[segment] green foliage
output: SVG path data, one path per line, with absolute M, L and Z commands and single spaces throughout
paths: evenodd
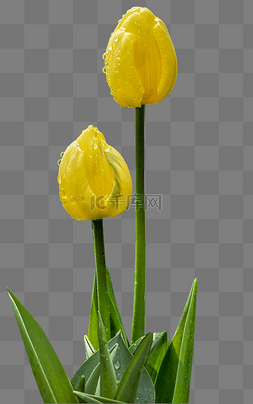
M 149 352 L 152 341 L 152 333 L 148 333 L 140 344 L 130 362 L 127 369 L 124 374 L 116 392 L 115 399 L 128 403 L 132 403 L 136 402 L 137 393 L 143 368 L 146 361 L 147 356 Z
M 118 308 L 114 293 L 110 274 L 107 268 L 106 269 L 107 289 L 109 301 L 110 321 L 111 337 L 114 337 L 119 330 L 121 330 L 124 341 L 127 346 L 129 346 L 128 340 L 124 328 Z M 97 276 L 96 269 L 94 277 L 91 305 L 89 323 L 88 336 L 89 340 L 95 349 L 98 350 L 99 348 L 97 329 L 98 315 L 98 306 L 97 283 Z
M 99 396 L 92 395 L 84 393 L 79 393 L 81 392 L 74 391 L 74 395 L 75 393 L 81 403 L 109 403 L 124 404 L 123 402 L 111 399 L 106 398 Z
M 86 335 L 84 337 L 84 342 L 86 355 L 86 359 L 87 359 L 91 356 L 96 352 L 95 348 L 93 346 Z
M 169 341 L 167 331 L 162 332 L 153 333 L 153 338 L 151 347 L 145 366 L 149 373 L 152 379 L 153 383 L 155 383 L 156 378 L 162 362 L 167 351 L 169 346 Z M 137 349 L 144 337 L 143 336 L 130 346 L 129 349 L 132 354 L 136 354 L 135 353 Z
M 133 357 L 128 348 L 127 348 L 120 332 L 118 332 L 107 344 L 110 351 L 110 358 L 115 372 L 117 387 L 118 388 L 130 364 Z M 100 363 L 100 350 L 98 350 L 84 362 L 72 378 L 71 381 L 73 388 L 76 392 L 81 377 L 84 375 L 86 382 L 85 384 L 87 389 L 89 385 L 91 377 L 95 377 L 93 372 L 97 372 L 96 377 L 96 391 L 93 384 L 93 393 L 85 391 L 85 394 L 93 394 L 97 396 L 95 399 L 99 400 L 98 396 L 101 396 L 100 391 L 100 382 L 98 369 L 96 368 Z M 144 367 L 141 373 L 140 382 L 137 391 L 136 403 L 155 403 L 155 389 L 148 371 Z M 78 396 L 80 400 L 80 393 Z
M 195 319 L 197 290 L 197 278 L 194 281 L 187 301 L 182 315 L 176 331 L 161 365 L 155 384 L 156 394 L 156 403 L 188 403 L 189 399 L 191 375 L 193 351 L 194 347 Z
M 117 390 L 117 386 L 116 377 L 113 364 L 110 356 L 107 341 L 106 333 L 102 318 L 100 312 L 98 312 L 98 332 L 100 360 L 100 394 L 104 397 L 113 399 Z
M 63 367 L 50 342 L 41 327 L 28 311 L 8 288 L 7 288 L 14 312 L 30 364 L 42 398 L 45 403 L 78 403 L 77 397 L 73 394 L 73 390 Z

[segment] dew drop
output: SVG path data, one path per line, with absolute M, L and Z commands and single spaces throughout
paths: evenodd
M 80 199 L 83 200 L 84 200 L 84 196 L 82 195 L 80 195 Z
M 60 155 L 62 158 L 64 154 L 64 152 L 61 152 Z
M 77 216 L 76 219 L 79 220 L 81 219 L 81 216 Z
M 114 365 L 114 366 L 116 370 L 120 368 L 120 364 L 118 360 L 117 360 Z
M 75 202 L 75 198 L 72 196 L 71 195 L 70 200 L 73 204 Z
M 61 161 L 61 160 L 60 158 L 57 162 L 57 163 L 60 167 Z
M 98 146 L 97 143 L 94 143 L 93 147 L 95 148 L 93 149 L 97 149 Z
M 65 197 L 65 192 L 62 188 L 60 191 L 61 196 L 64 197 Z

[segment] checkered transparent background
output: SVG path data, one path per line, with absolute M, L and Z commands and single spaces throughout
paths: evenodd
M 0 4 L 0 283 L 0 376 L 1 402 L 25 404 L 42 402 L 26 356 L 5 287 L 9 287 L 33 314 L 48 335 L 69 376 L 73 375 L 84 359 L 83 335 L 87 333 L 94 266 L 91 223 L 73 221 L 61 205 L 58 194 L 57 174 L 59 154 L 90 124 L 96 125 L 110 143 L 124 156 L 134 180 L 134 109 L 122 109 L 114 102 L 102 72 L 104 52 L 110 35 L 123 13 L 135 5 L 146 6 L 166 23 L 176 49 L 179 70 L 176 84 L 170 96 L 157 105 L 146 106 L 146 193 L 162 195 L 162 211 L 152 207 L 147 210 L 147 244 L 146 331 L 168 331 L 171 339 L 185 304 L 194 276 L 199 278 L 194 361 L 191 389 L 191 403 L 252 404 L 253 343 L 253 83 L 253 0 L 149 0 L 136 2 L 129 0 L 3 0 Z M 133 292 L 134 256 L 134 208 L 130 209 L 118 218 L 104 220 L 107 264 L 110 269 L 118 303 L 128 335 L 130 335 Z

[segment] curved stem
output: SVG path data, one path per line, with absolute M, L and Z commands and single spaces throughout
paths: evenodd
M 98 305 L 98 310 L 100 311 L 104 324 L 106 332 L 107 340 L 110 340 L 111 337 L 110 332 L 110 322 L 109 303 L 107 287 L 106 271 L 105 252 L 104 244 L 103 223 L 103 219 L 98 219 L 96 220 L 92 220 L 92 227 L 94 247 L 94 251 L 96 268 L 97 283 Z
M 145 334 L 145 257 L 145 203 L 144 196 L 145 198 L 144 179 L 144 148 L 145 144 L 144 139 L 145 105 L 144 104 L 140 108 L 135 108 L 135 159 L 136 181 L 135 185 L 136 189 L 135 201 L 136 205 L 136 238 L 135 261 L 135 273 L 134 292 L 133 315 L 131 343 L 132 343 Z

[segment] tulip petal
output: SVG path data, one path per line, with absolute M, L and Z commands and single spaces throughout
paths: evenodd
M 112 34 L 107 47 L 105 62 L 107 81 L 115 100 L 123 107 L 140 107 L 144 90 L 136 69 L 135 68 L 134 52 L 135 44 L 135 38 L 133 34 L 129 33 L 122 29 L 116 31 Z
M 167 96 L 171 91 L 176 81 L 177 75 L 177 59 L 173 43 L 171 39 L 167 29 L 164 23 L 159 19 L 157 19 L 157 23 L 153 29 L 153 34 L 156 41 L 158 45 L 161 57 L 162 70 L 161 77 L 157 90 L 158 96 L 156 102 L 159 102 Z

